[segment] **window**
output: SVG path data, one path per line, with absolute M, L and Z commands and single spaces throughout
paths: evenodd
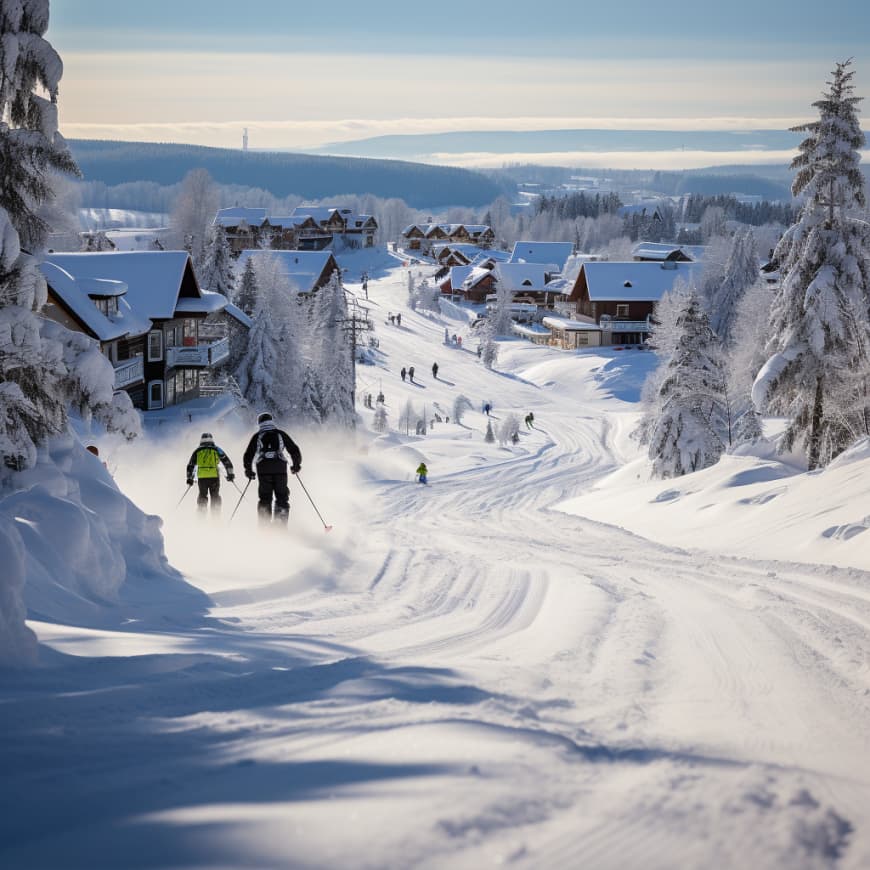
M 149 333 L 148 338 L 148 352 L 147 357 L 148 361 L 161 361 L 163 358 L 163 335 L 162 331 L 156 330 Z
M 197 342 L 197 320 L 188 318 L 183 321 L 183 344 L 185 347 L 196 346 Z
M 616 317 L 628 318 L 629 314 L 629 304 L 616 304 Z
M 165 392 L 165 405 L 170 406 L 175 404 L 176 388 L 176 376 L 171 377 L 166 381 Z
M 147 406 L 149 410 L 162 409 L 164 404 L 163 398 L 164 388 L 163 381 L 153 381 L 148 384 L 147 399 Z

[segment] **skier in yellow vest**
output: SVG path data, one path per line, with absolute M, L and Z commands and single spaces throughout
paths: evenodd
M 211 499 L 211 507 L 213 511 L 219 511 L 221 506 L 220 487 L 219 462 L 223 463 L 226 470 L 227 480 L 232 483 L 235 475 L 232 463 L 222 449 L 215 444 L 212 433 L 207 432 L 202 434 L 199 446 L 193 452 L 187 466 L 187 486 L 193 486 L 195 469 L 199 492 L 197 503 L 198 507 L 202 510 L 206 510 Z

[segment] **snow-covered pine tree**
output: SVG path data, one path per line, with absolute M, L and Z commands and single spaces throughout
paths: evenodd
M 388 417 L 385 405 L 383 402 L 377 402 L 376 405 L 372 425 L 375 432 L 382 433 L 388 431 Z
M 510 413 L 504 417 L 499 426 L 497 436 L 499 445 L 503 447 L 510 443 L 514 443 L 519 432 L 520 426 L 520 419 L 516 414 Z
M 235 282 L 234 278 L 233 261 L 225 230 L 221 225 L 217 224 L 208 228 L 202 266 L 198 274 L 201 288 L 208 291 L 219 293 L 231 299 Z
M 680 333 L 674 353 L 668 364 L 659 391 L 659 415 L 641 425 L 649 434 L 649 456 L 653 464 L 653 473 L 660 478 L 675 477 L 710 466 L 718 460 L 724 449 L 723 432 L 723 392 L 724 380 L 718 343 L 695 291 L 690 291 L 684 308 L 676 322 Z
M 856 115 L 860 98 L 853 96 L 851 61 L 836 64 L 828 90 L 814 105 L 820 118 L 792 129 L 808 133 L 791 165 L 797 172 L 791 189 L 795 196 L 803 194 L 806 200 L 797 223 L 787 231 L 774 252 L 783 278 L 772 308 L 767 362 L 759 373 L 752 391 L 755 405 L 790 418 L 782 442 L 782 449 L 803 448 L 810 470 L 825 465 L 860 435 L 866 434 L 870 396 L 868 349 L 868 289 L 870 285 L 870 238 L 866 222 L 856 216 L 866 205 L 863 175 L 858 165 L 865 138 Z
M 407 279 L 407 300 L 410 309 L 415 311 L 417 303 L 416 285 L 411 271 L 409 268 Z
M 752 230 L 748 228 L 743 231 L 738 231 L 733 237 L 721 282 L 714 290 L 709 305 L 711 326 L 725 347 L 731 344 L 738 305 L 744 294 L 753 286 L 760 283 L 759 263 Z
M 355 397 L 355 371 L 351 332 L 356 327 L 349 316 L 345 292 L 339 276 L 335 273 L 326 285 L 317 291 L 312 302 L 310 322 L 312 331 L 309 352 L 316 370 L 320 391 L 320 404 L 323 422 L 343 428 L 351 428 L 356 424 Z
M 453 420 L 456 424 L 460 424 L 465 411 L 473 408 L 471 401 L 465 396 L 465 395 L 461 394 L 454 399 L 452 410 L 452 416 Z
M 47 286 L 33 256 L 43 251 L 49 228 L 42 216 L 53 195 L 55 173 L 79 173 L 57 129 L 57 97 L 63 62 L 44 38 L 49 19 L 49 0 L 0 0 L 0 216 L 0 455 L 4 461 L 0 471 L 24 468 L 36 461 L 36 447 L 51 435 L 62 432 L 67 424 L 67 407 L 72 401 L 86 409 L 93 403 L 97 414 L 110 428 L 116 421 L 132 435 L 138 430 L 137 422 L 131 422 L 129 396 L 113 403 L 114 370 L 97 351 L 80 372 L 74 368 L 81 361 L 79 336 L 37 316 L 47 298 Z
M 494 443 L 496 439 L 493 430 L 491 421 L 487 421 L 487 428 L 484 437 L 484 441 L 487 443 Z
M 301 310 L 296 290 L 292 286 L 275 258 L 264 253 L 258 257 L 254 267 L 256 284 L 259 289 L 246 352 L 236 373 L 236 379 L 245 398 L 252 407 L 269 411 L 280 419 L 299 407 L 299 386 L 303 379 Z
M 232 298 L 236 305 L 248 315 L 252 316 L 256 308 L 259 289 L 253 260 L 250 256 L 245 263 L 244 269 L 238 280 L 234 294 Z

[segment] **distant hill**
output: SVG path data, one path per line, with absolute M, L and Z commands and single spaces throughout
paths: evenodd
M 317 153 L 398 159 L 423 159 L 430 155 L 456 155 L 467 153 L 524 154 L 530 163 L 534 163 L 534 154 L 581 152 L 652 152 L 690 150 L 722 152 L 789 150 L 797 147 L 802 135 L 784 130 L 694 131 L 660 130 L 566 129 L 538 131 L 462 131 L 432 134 L 387 135 L 331 144 L 318 149 Z
M 476 207 L 488 204 L 507 191 L 497 180 L 470 170 L 401 161 L 269 152 L 251 152 L 186 145 L 96 140 L 69 140 L 70 148 L 87 181 L 101 181 L 110 186 L 139 181 L 149 181 L 161 185 L 175 185 L 191 170 L 204 167 L 218 183 L 263 188 L 278 197 L 295 195 L 305 198 L 318 199 L 345 194 L 370 194 L 383 198 L 400 198 L 413 208 L 436 208 L 456 205 Z

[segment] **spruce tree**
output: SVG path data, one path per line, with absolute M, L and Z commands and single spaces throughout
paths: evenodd
M 132 435 L 129 397 L 125 395 L 113 402 L 114 373 L 108 361 L 83 350 L 76 335 L 37 316 L 47 299 L 47 286 L 33 256 L 43 252 L 49 228 L 43 216 L 53 197 L 54 173 L 79 173 L 58 131 L 57 98 L 63 63 L 44 37 L 49 21 L 49 0 L 0 0 L 0 410 L 0 471 L 23 468 L 35 462 L 37 446 L 51 435 L 65 431 L 68 404 L 73 401 L 87 414 L 93 411 L 110 427 L 117 417 L 119 426 Z
M 756 403 L 790 419 L 782 440 L 782 449 L 803 448 L 810 470 L 826 464 L 868 429 L 868 288 L 870 284 L 870 242 L 866 222 L 856 216 L 866 205 L 859 150 L 866 142 L 856 115 L 860 98 L 853 96 L 851 61 L 836 64 L 828 90 L 813 105 L 819 112 L 819 120 L 792 128 L 808 134 L 791 164 L 797 171 L 791 190 L 795 196 L 804 195 L 805 203 L 796 224 L 787 231 L 774 252 L 782 274 L 781 286 L 771 309 L 771 338 L 767 348 L 768 358 L 757 379 L 752 393 Z
M 218 293 L 231 299 L 234 283 L 233 262 L 229 245 L 224 228 L 219 225 L 212 225 L 207 232 L 203 262 L 199 275 L 200 286 L 205 290 Z
M 724 379 L 718 343 L 695 291 L 689 291 L 682 314 L 677 319 L 677 327 L 680 333 L 659 389 L 659 407 L 654 418 L 642 423 L 642 428 L 649 433 L 649 456 L 653 464 L 653 474 L 661 478 L 675 477 L 710 466 L 718 460 L 725 447 L 723 434 L 726 427 L 724 401 Z

